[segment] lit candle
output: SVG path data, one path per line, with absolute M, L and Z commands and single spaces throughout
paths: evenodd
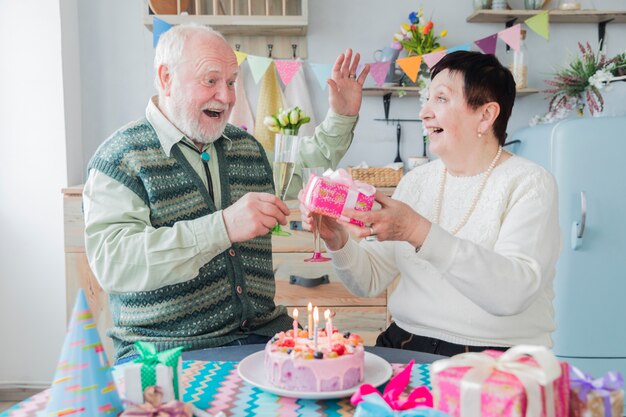
M 327 343 L 329 352 L 330 351 L 332 351 L 332 330 L 331 311 L 327 308 L 324 313 L 324 317 L 326 321 L 326 331 L 328 343 Z
M 293 321 L 293 333 L 294 343 L 297 339 L 298 333 L 298 317 L 299 313 L 297 308 L 294 308 L 293 312 L 293 316 L 294 320 Z
M 311 301 L 310 303 L 309 301 L 307 309 L 308 311 L 308 329 L 307 327 L 308 334 L 308 338 L 311 339 L 312 339 L 312 333 L 311 333 L 313 328 L 312 315 L 312 310 L 313 310 Z
M 318 308 L 317 305 L 314 309 L 313 314 L 313 324 L 314 344 L 314 351 L 317 352 L 318 350 L 318 334 L 319 314 Z

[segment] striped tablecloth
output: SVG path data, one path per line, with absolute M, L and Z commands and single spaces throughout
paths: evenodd
M 183 400 L 212 414 L 222 411 L 228 416 L 245 416 L 319 417 L 352 416 L 354 409 L 348 398 L 327 400 L 304 400 L 277 396 L 243 382 L 237 373 L 237 362 L 206 361 L 184 361 L 182 378 L 184 391 Z M 45 408 L 50 390 L 46 390 L 29 398 L 0 414 L 0 417 L 37 417 L 38 413 Z M 410 386 L 415 387 L 422 385 L 430 386 L 429 364 L 417 364 L 413 367 Z M 392 364 L 394 375 L 403 369 L 404 364 Z M 74 416 L 73 417 L 92 417 L 92 416 Z

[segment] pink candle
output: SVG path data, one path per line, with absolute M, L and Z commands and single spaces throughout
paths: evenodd
M 294 320 L 293 321 L 293 334 L 294 342 L 297 338 L 298 334 L 298 317 L 299 313 L 296 307 L 293 311 L 293 316 Z
M 328 343 L 327 343 L 329 352 L 330 351 L 332 351 L 332 328 L 331 313 L 329 309 L 326 309 L 324 313 L 324 317 L 326 321 L 326 330 Z

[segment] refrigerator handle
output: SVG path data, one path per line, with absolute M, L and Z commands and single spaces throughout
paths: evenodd
M 576 221 L 572 223 L 571 236 L 571 243 L 572 249 L 576 250 L 582 246 L 582 240 L 584 233 L 586 221 L 587 209 L 587 204 L 586 193 L 582 190 L 580 194 L 581 198 L 581 214 L 580 221 Z

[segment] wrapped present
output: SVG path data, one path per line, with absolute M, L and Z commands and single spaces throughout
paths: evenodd
M 373 186 L 358 181 L 354 181 L 350 175 L 344 169 L 339 169 L 335 171 L 328 170 L 321 176 L 312 174 L 304 190 L 304 204 L 311 212 L 343 220 L 359 226 L 363 226 L 363 222 L 343 216 L 342 212 L 345 207 L 359 211 L 371 211 L 375 199 L 374 196 L 376 190 Z
M 434 407 L 456 417 L 471 416 L 496 417 L 568 417 L 569 407 L 569 367 L 567 363 L 558 361 L 551 351 L 542 346 L 518 345 L 504 353 L 497 351 L 485 351 L 481 353 L 464 353 L 451 358 L 434 362 L 431 367 L 431 374 L 434 398 Z
M 594 379 L 588 374 L 584 373 L 574 366 L 571 366 L 570 373 L 570 417 L 618 417 L 622 416 L 624 409 L 624 393 L 623 389 L 624 383 L 623 376 L 618 372 L 609 372 L 600 378 Z
M 375 387 L 369 384 L 364 384 L 352 395 L 351 400 L 352 404 L 356 406 L 354 417 L 450 417 L 446 414 L 432 408 L 433 403 L 431 394 L 427 387 L 422 386 L 414 388 L 405 399 L 402 395 L 409 382 L 414 361 L 411 361 L 405 368 L 388 382 L 382 395 Z
M 144 403 L 144 390 L 150 386 L 157 386 L 161 388 L 163 397 L 163 401 L 168 402 L 180 398 L 181 389 L 180 385 L 182 368 L 181 353 L 184 348 L 180 347 L 158 352 L 153 344 L 137 341 L 135 347 L 139 356 L 133 363 L 129 364 L 123 368 L 125 385 L 125 400 L 130 403 L 139 404 Z

